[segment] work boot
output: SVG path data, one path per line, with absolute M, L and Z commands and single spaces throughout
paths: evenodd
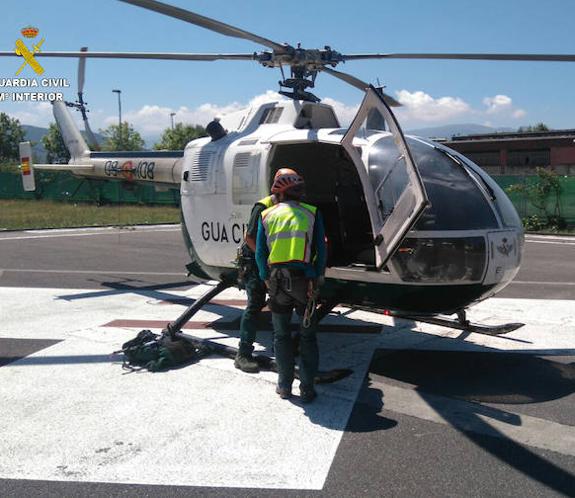
M 238 353 L 234 360 L 234 364 L 235 368 L 239 369 L 244 372 L 249 373 L 259 373 L 259 365 L 255 359 L 250 355 L 245 355 Z
M 300 398 L 302 403 L 311 403 L 317 396 L 317 394 L 313 387 L 304 387 L 300 386 Z
M 277 386 L 276 388 L 276 392 L 280 397 L 282 399 L 287 399 L 291 398 L 292 393 L 291 392 L 291 388 Z

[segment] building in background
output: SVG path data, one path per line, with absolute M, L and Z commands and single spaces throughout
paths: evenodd
M 518 133 L 501 133 L 481 135 L 454 136 L 451 140 L 437 140 L 464 155 L 480 166 L 492 176 L 508 175 L 515 176 L 526 176 L 535 175 L 535 168 L 540 167 L 548 168 L 560 175 L 575 176 L 575 129 L 540 132 Z

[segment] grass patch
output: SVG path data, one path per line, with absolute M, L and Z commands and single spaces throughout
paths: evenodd
M 18 163 L 0 163 L 0 172 L 9 173 L 20 173 L 20 164 Z
M 171 223 L 180 223 L 180 213 L 179 208 L 171 206 L 114 205 L 98 206 L 91 204 L 59 202 L 39 200 L 0 200 L 0 229 L 11 230 L 39 228 L 62 228 L 86 226 L 125 225 Z

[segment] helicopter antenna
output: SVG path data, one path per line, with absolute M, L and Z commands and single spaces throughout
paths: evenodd
M 100 148 L 97 140 L 89 125 L 87 114 L 88 113 L 87 104 L 83 98 L 83 91 L 85 79 L 85 70 L 86 60 L 85 56 L 80 55 L 79 58 L 77 79 L 78 89 L 77 96 L 78 94 L 78 99 L 74 102 L 70 102 L 66 101 L 65 103 L 68 107 L 72 107 L 81 113 L 84 124 L 84 127 L 88 144 L 93 150 L 99 150 Z M 80 50 L 81 55 L 87 53 L 88 48 L 83 46 Z

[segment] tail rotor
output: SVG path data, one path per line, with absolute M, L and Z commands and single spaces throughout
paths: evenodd
M 66 102 L 67 107 L 73 107 L 81 113 L 84 124 L 84 128 L 88 144 L 92 150 L 99 150 L 100 148 L 96 138 L 90 127 L 87 114 L 88 113 L 87 104 L 83 98 L 83 91 L 85 79 L 85 74 L 86 58 L 82 56 L 79 57 L 77 83 L 78 81 L 78 98 L 76 102 Z M 80 52 L 87 52 L 89 48 L 85 47 L 81 47 Z

